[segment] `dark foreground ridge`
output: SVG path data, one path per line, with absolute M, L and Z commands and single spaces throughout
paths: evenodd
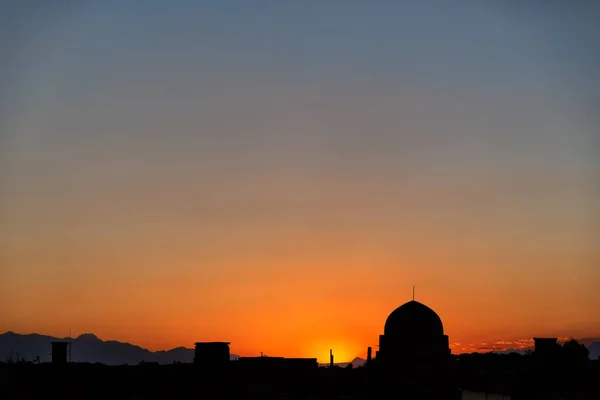
M 530 354 L 476 354 L 451 356 L 442 321 L 436 313 L 428 307 L 413 300 L 397 308 L 388 317 L 375 354 L 368 347 L 367 358 L 358 368 L 351 363 L 345 367 L 335 364 L 332 352 L 328 367 L 319 366 L 315 358 L 253 357 L 231 357 L 228 342 L 199 342 L 183 362 L 176 360 L 164 366 L 157 361 L 146 361 L 133 365 L 110 366 L 99 363 L 85 363 L 69 362 L 71 342 L 67 340 L 55 340 L 50 342 L 51 362 L 11 361 L 0 363 L 0 393 L 2 399 L 18 399 L 59 397 L 65 399 L 166 399 L 200 398 L 221 399 L 362 399 L 459 400 L 463 390 L 510 395 L 512 400 L 600 400 L 600 360 L 589 360 L 587 348 L 572 340 L 560 346 L 555 338 L 535 338 L 535 351 Z M 79 347 L 83 342 L 108 343 L 89 335 L 77 338 Z M 132 350 L 129 344 L 121 350 Z

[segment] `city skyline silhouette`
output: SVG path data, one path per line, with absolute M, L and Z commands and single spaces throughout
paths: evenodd
M 115 341 L 110 338 L 100 338 L 93 333 L 87 332 L 76 335 L 69 335 L 61 338 L 35 333 L 24 334 L 9 331 L 0 335 L 0 347 L 6 354 L 6 345 L 1 340 L 7 335 L 14 335 L 20 337 L 28 337 L 45 338 L 45 342 L 56 341 L 68 342 L 72 339 L 94 343 L 114 343 L 134 347 L 147 352 L 145 357 L 151 360 L 154 354 L 173 352 L 172 356 L 160 359 L 170 362 L 191 360 L 192 348 L 188 345 L 183 344 L 174 348 L 166 349 L 156 349 L 150 350 L 140 347 L 133 343 Z M 453 342 L 448 339 L 448 349 L 455 355 L 473 353 L 492 353 L 507 354 L 511 353 L 526 354 L 534 349 L 534 338 L 528 338 L 514 341 L 502 340 L 491 344 L 483 343 L 478 347 L 461 347 L 460 343 Z M 589 355 L 592 360 L 600 357 L 600 337 L 576 338 L 570 337 L 555 338 L 560 345 L 574 339 L 591 349 Z M 336 365 L 346 365 L 350 362 L 356 366 L 362 365 L 369 358 L 367 350 L 350 357 L 342 351 L 342 359 L 336 358 Z M 14 354 L 19 359 L 19 348 L 22 356 L 26 359 L 31 358 L 31 354 L 25 357 L 26 341 L 19 344 L 10 344 L 10 357 L 6 357 L 11 360 Z M 333 349 L 329 348 L 329 354 L 313 354 L 320 364 L 327 365 Z M 415 304 L 421 307 L 422 303 L 415 301 L 415 287 L 413 284 L 413 298 L 403 306 Z M 74 360 L 92 362 L 101 361 L 87 357 L 79 357 Z M 247 354 L 241 355 L 232 353 L 232 359 L 247 356 L 255 356 L 258 354 Z M 379 348 L 379 344 L 373 345 L 367 342 L 367 347 L 372 348 L 371 346 Z M 396 323 L 399 327 L 409 325 L 411 323 Z M 114 361 L 108 363 L 117 365 L 124 362 Z M 265 352 L 261 351 L 260 355 L 268 356 L 269 351 Z M 386 322 L 383 331 L 387 330 L 390 323 Z M 269 349 L 268 342 L 260 348 Z M 182 350 L 187 350 L 189 354 L 183 355 Z M 204 337 L 204 342 L 210 342 L 209 338 Z M 38 344 L 33 347 L 47 346 Z M 95 354 L 100 354 L 98 348 Z M 430 309 L 426 305 L 424 309 Z
M 183 348 L 157 355 L 131 345 L 117 342 L 104 342 L 92 334 L 80 335 L 77 339 L 55 340 L 51 338 L 31 335 L 25 336 L 9 333 L 0 335 L 0 350 L 5 346 L 5 339 L 13 339 L 11 346 L 23 349 L 28 344 L 24 339 L 39 339 L 36 352 L 51 345 L 51 360 L 28 360 L 32 354 L 17 351 L 16 360 L 11 357 L 0 364 L 0 386 L 8 396 L 50 394 L 71 398 L 108 395 L 129 396 L 133 394 L 147 398 L 163 398 L 167 396 L 186 396 L 202 393 L 223 399 L 232 396 L 285 399 L 290 398 L 387 399 L 407 397 L 417 400 L 463 400 L 496 395 L 518 400 L 534 398 L 580 400 L 594 399 L 600 391 L 596 381 L 600 373 L 600 357 L 590 360 L 590 351 L 575 339 L 560 343 L 557 338 L 534 338 L 534 349 L 523 353 L 487 354 L 476 353 L 457 355 L 452 354 L 442 320 L 436 311 L 413 299 L 394 309 L 387 317 L 375 354 L 369 346 L 366 359 L 343 365 L 335 363 L 334 352 L 330 349 L 328 364 L 320 365 L 317 358 L 297 358 L 266 355 L 243 357 L 231 354 L 230 343 L 224 341 L 196 342 L 193 356 Z M 65 378 L 73 379 L 74 385 L 64 386 Z M 24 389 L 24 380 L 37 383 Z M 73 358 L 73 344 L 80 355 Z M 103 388 L 95 388 L 100 380 Z M 127 355 L 139 358 L 123 359 Z
M 524 394 L 548 380 L 556 391 L 586 387 L 597 372 L 597 344 L 600 340 L 599 204 L 600 2 L 497 2 L 423 0 L 412 2 L 230 0 L 106 2 L 9 1 L 0 17 L 0 192 L 0 344 L 0 369 L 17 382 L 75 380 L 100 382 L 105 373 L 113 386 L 132 373 L 131 392 L 177 381 L 188 390 L 194 379 L 226 385 L 229 380 L 260 394 L 261 371 L 268 371 L 268 387 L 295 388 L 307 373 L 313 389 L 324 386 L 363 394 L 394 387 L 394 372 L 404 390 L 413 385 L 457 393 L 457 384 Z M 336 363 L 375 359 L 368 368 L 320 370 L 333 354 Z M 65 337 L 76 359 L 78 342 L 90 347 L 81 360 L 64 362 Z M 121 353 L 132 368 L 94 366 L 94 358 L 119 363 Z M 192 360 L 214 357 L 220 360 L 211 372 Z M 242 360 L 227 360 L 225 344 Z M 26 350 L 26 362 L 7 363 Z M 52 351 L 60 362 L 47 362 Z

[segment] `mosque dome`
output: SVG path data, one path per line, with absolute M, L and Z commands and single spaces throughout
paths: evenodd
M 393 311 L 389 316 L 386 321 L 383 333 L 387 336 L 431 337 L 444 335 L 443 325 L 439 316 L 430 308 L 423 304 L 413 300 L 402 305 Z

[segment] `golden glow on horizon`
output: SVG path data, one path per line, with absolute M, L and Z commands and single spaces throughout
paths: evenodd
M 449 270 L 432 281 L 424 271 L 420 277 L 402 278 L 406 271 L 388 272 L 389 279 L 374 286 L 372 274 L 348 267 L 342 276 L 332 268 L 324 268 L 321 263 L 312 268 L 295 268 L 286 273 L 277 273 L 269 268 L 254 267 L 254 274 L 237 278 L 223 276 L 223 281 L 215 280 L 213 285 L 202 286 L 202 273 L 195 271 L 174 280 L 167 275 L 139 278 L 135 286 L 107 279 L 80 291 L 58 290 L 59 296 L 49 287 L 33 285 L 31 292 L 16 294 L 15 300 L 20 305 L 18 313 L 8 313 L 8 318 L 0 322 L 0 330 L 45 333 L 65 337 L 71 324 L 74 334 L 93 332 L 103 339 L 127 341 L 154 350 L 193 346 L 195 341 L 222 340 L 231 342 L 232 353 L 244 356 L 257 356 L 261 352 L 272 356 L 317 357 L 320 363 L 329 362 L 329 348 L 333 349 L 336 363 L 350 361 L 357 356 L 365 358 L 368 345 L 375 351 L 386 318 L 393 309 L 411 298 L 412 286 L 401 282 L 429 282 L 418 286 L 416 299 L 432 307 L 441 316 L 454 353 L 469 352 L 502 341 L 515 341 L 543 335 L 587 337 L 598 335 L 598 322 L 589 316 L 589 309 L 573 307 L 567 300 L 569 295 L 551 291 L 538 293 L 532 299 L 526 286 L 499 279 L 487 282 L 481 277 L 477 277 L 479 285 L 471 285 L 468 279 Z M 564 276 L 556 276 L 556 290 L 570 281 Z M 53 303 L 38 301 L 46 296 L 53 296 Z M 332 276 L 332 280 L 317 280 L 316 275 Z M 511 348 L 512 344 L 497 343 L 498 348 Z M 470 278 L 475 280 L 477 273 L 471 270 Z M 509 290 L 512 295 L 498 297 Z M 22 315 L 36 315 L 27 319 Z
M 500 250 L 492 258 L 447 236 L 455 245 L 422 246 L 416 241 L 390 250 L 392 243 L 370 241 L 369 232 L 351 237 L 338 230 L 337 236 L 328 234 L 282 243 L 275 238 L 270 245 L 256 243 L 254 248 L 240 246 L 240 253 L 229 253 L 224 243 L 219 256 L 210 258 L 211 268 L 199 268 L 207 258 L 202 248 L 195 250 L 154 245 L 141 249 L 133 241 L 131 249 L 90 253 L 88 248 L 72 248 L 67 260 L 45 243 L 33 243 L 2 249 L 3 259 L 23 266 L 11 272 L 11 283 L 2 292 L 11 306 L 0 321 L 0 331 L 35 332 L 66 337 L 70 325 L 74 334 L 93 332 L 102 339 L 126 341 L 154 350 L 193 346 L 195 341 L 214 340 L 231 341 L 232 353 L 247 356 L 266 354 L 274 356 L 317 357 L 320 362 L 328 362 L 329 350 L 333 348 L 336 362 L 350 361 L 357 356 L 365 357 L 368 345 L 375 350 L 387 316 L 397 307 L 412 298 L 412 284 L 417 283 L 416 298 L 440 314 L 451 343 L 453 352 L 471 351 L 485 343 L 528 339 L 534 336 L 553 336 L 598 337 L 600 322 L 594 316 L 592 295 L 600 302 L 598 292 L 578 298 L 564 287 L 585 287 L 587 277 L 572 273 L 570 267 L 573 258 L 551 250 L 537 254 L 514 252 L 510 259 Z M 69 267 L 86 264 L 85 272 Z M 543 285 L 534 284 L 538 277 L 544 277 Z M 144 265 L 140 272 L 130 265 Z M 37 269 L 41 261 L 47 269 Z

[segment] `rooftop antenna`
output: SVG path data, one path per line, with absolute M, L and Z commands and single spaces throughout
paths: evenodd
M 413 294 L 412 299 L 414 302 L 415 296 L 415 285 L 413 285 Z
M 334 366 L 334 356 L 332 352 L 332 349 L 330 349 L 330 368 L 333 368 Z

